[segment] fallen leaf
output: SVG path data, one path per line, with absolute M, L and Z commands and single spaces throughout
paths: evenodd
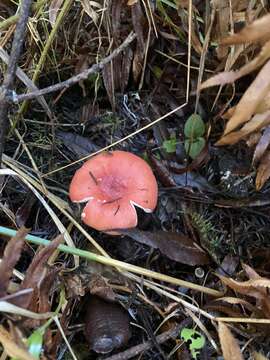
M 85 330 L 86 338 L 91 349 L 98 353 L 106 354 L 126 344 L 131 336 L 128 313 L 124 309 L 123 307 L 116 303 L 105 301 L 96 296 L 91 296 L 86 305 L 86 311 Z
M 104 85 L 106 89 L 108 96 L 113 108 L 115 107 L 115 93 L 118 89 L 123 93 L 128 83 L 133 57 L 133 51 L 131 47 L 129 47 L 120 54 L 111 62 L 103 67 L 102 73 Z M 112 43 L 111 52 L 120 45 L 122 41 L 123 36 L 122 29 L 127 26 L 127 20 L 130 16 L 130 7 L 123 4 L 122 0 L 114 0 L 110 7 L 111 28 L 112 40 L 111 38 Z
M 224 323 L 220 322 L 219 321 L 218 331 L 221 347 L 224 359 L 225 360 L 244 360 L 244 359 L 239 346 L 236 340 L 232 334 L 230 330 Z
M 250 42 L 257 42 L 261 40 L 265 41 L 265 40 L 270 38 L 270 29 L 269 25 L 270 21 L 270 14 L 268 14 L 256 20 L 251 24 L 245 27 L 239 32 L 228 37 L 222 40 L 221 43 L 223 45 L 230 45 L 243 43 Z
M 260 164 L 257 171 L 256 180 L 256 190 L 260 190 L 268 179 L 269 179 L 270 175 L 270 151 L 266 151 L 261 160 Z
M 232 145 L 245 138 L 252 133 L 257 131 L 270 124 L 270 110 L 268 110 L 268 111 L 262 114 L 257 114 L 253 116 L 251 120 L 246 123 L 240 130 L 234 131 L 222 136 L 215 144 L 216 146 L 227 145 Z
M 5 351 L 10 357 L 22 360 L 35 360 L 35 358 L 24 348 L 23 348 L 16 344 L 11 335 L 1 324 L 0 327 L 0 341 L 2 344 Z
M 257 307 L 262 310 L 266 317 L 270 318 L 270 300 L 268 294 L 268 288 L 270 288 L 270 280 L 266 278 L 259 276 L 255 271 L 251 272 L 249 268 L 244 267 L 248 275 L 253 277 L 249 280 L 240 282 L 230 278 L 219 275 L 217 275 L 225 285 L 229 286 L 230 288 L 239 293 L 245 295 L 256 298 L 257 303 Z
M 96 145 L 88 138 L 79 135 L 75 133 L 69 132 L 57 131 L 56 134 L 57 138 L 61 140 L 66 147 L 72 152 L 73 152 L 77 159 L 88 155 L 99 150 L 100 148 Z
M 26 195 L 23 203 L 17 210 L 15 215 L 16 223 L 19 228 L 23 226 L 26 226 L 26 224 L 29 218 L 32 211 L 34 205 L 37 201 L 37 199 L 33 192 L 29 190 Z M 31 227 L 31 225 L 28 226 Z M 30 221 L 32 220 L 31 218 Z
M 256 146 L 253 156 L 253 164 L 255 164 L 261 159 L 268 147 L 270 143 L 270 126 L 267 126 L 265 130 L 258 143 Z
M 9 241 L 5 248 L 4 254 L 2 260 L 0 264 L 0 272 L 1 276 L 0 281 L 0 298 L 5 296 L 13 270 L 15 266 L 21 255 L 21 253 L 24 243 L 25 237 L 29 231 L 23 227 L 18 230 L 15 236 L 11 239 Z
M 193 266 L 207 264 L 210 262 L 209 256 L 196 244 L 188 237 L 184 235 L 176 233 L 171 232 L 159 231 L 152 232 L 148 231 L 141 231 L 137 229 L 128 229 L 126 230 L 120 230 L 121 233 L 130 237 L 136 241 L 143 244 L 147 245 L 153 248 L 158 248 L 162 254 L 175 261 Z
M 131 8 L 132 21 L 134 30 L 136 34 L 136 39 L 137 39 L 132 66 L 132 71 L 135 82 L 138 82 L 141 73 L 143 68 L 144 55 L 145 55 L 146 40 L 144 38 L 144 27 L 143 27 L 145 20 L 144 14 L 142 10 L 141 4 L 140 2 L 136 2 Z
M 230 14 L 231 10 L 229 6 L 229 3 L 225 0 L 220 0 L 222 1 L 217 1 L 215 2 L 216 6 L 216 21 L 215 30 L 213 34 L 218 42 L 220 41 L 222 37 L 226 36 L 229 34 L 230 24 Z M 222 59 L 226 57 L 228 53 L 228 46 L 225 46 L 221 45 L 216 49 L 217 53 L 218 59 Z
M 220 86 L 227 84 L 233 83 L 240 78 L 250 73 L 263 65 L 270 57 L 270 41 L 268 41 L 262 48 L 260 52 L 253 60 L 249 62 L 238 70 L 232 71 L 228 71 L 222 72 L 208 79 L 201 84 L 200 88 L 201 90 L 210 87 L 219 85 Z
M 57 248 L 59 244 L 63 241 L 63 235 L 59 235 L 47 246 L 40 249 L 35 255 L 30 265 L 27 270 L 25 277 L 22 283 L 21 282 L 20 290 L 31 288 L 34 291 L 23 296 L 14 299 L 13 303 L 23 308 L 27 309 L 31 306 L 30 310 L 35 311 L 39 305 L 39 303 L 33 300 L 38 299 L 39 288 L 47 275 L 48 271 L 47 262 L 49 258 L 54 252 Z M 47 297 L 49 294 L 47 291 Z
M 95 295 L 102 299 L 106 301 L 115 301 L 116 299 L 116 295 L 113 290 L 104 277 L 103 277 L 99 274 L 92 274 L 91 279 L 89 286 L 89 290 L 92 295 Z
M 181 174 L 172 174 L 173 179 L 176 184 L 176 186 L 186 188 L 191 188 L 196 189 L 203 192 L 217 192 L 217 190 L 208 182 L 206 178 L 201 175 L 197 172 L 187 172 L 189 173 Z
M 228 122 L 225 129 L 224 134 L 225 135 L 237 128 L 237 127 L 250 120 L 250 119 L 255 112 L 258 106 L 263 99 L 270 90 L 270 80 L 269 76 L 270 68 L 270 60 L 263 66 L 255 79 L 248 88 L 237 105 L 233 115 Z

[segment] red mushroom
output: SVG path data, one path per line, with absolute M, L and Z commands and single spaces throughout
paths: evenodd
M 146 212 L 152 212 L 156 206 L 157 202 L 158 188 L 156 180 L 150 166 L 141 158 L 131 153 L 123 151 L 115 151 L 111 152 L 98 154 L 83 164 L 81 168 L 77 170 L 71 182 L 69 193 L 70 199 L 74 202 L 87 202 L 82 214 L 82 221 L 93 228 L 102 231 L 109 231 L 113 229 L 123 229 L 132 228 L 137 226 L 137 214 L 134 206 L 142 208 Z

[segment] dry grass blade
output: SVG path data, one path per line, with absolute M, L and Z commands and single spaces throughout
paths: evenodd
M 225 71 L 218 74 L 210 78 L 201 84 L 200 88 L 201 90 L 210 87 L 219 85 L 223 85 L 231 83 L 248 74 L 255 70 L 264 64 L 270 57 L 270 41 L 268 41 L 263 47 L 258 55 L 251 61 L 238 70 L 234 71 Z
M 256 42 L 261 40 L 265 40 L 270 38 L 270 25 L 269 27 L 270 19 L 270 14 L 268 14 L 256 20 L 250 25 L 249 25 L 244 28 L 238 33 L 232 35 L 222 40 L 221 43 L 223 45 L 230 45 L 243 43 L 250 42 Z
M 0 342 L 1 342 L 6 353 L 11 357 L 16 358 L 22 360 L 35 360 L 35 358 L 25 349 L 16 344 L 14 340 L 12 338 L 9 332 L 1 325 L 0 328 Z
M 17 315 L 22 316 L 33 319 L 37 320 L 46 319 L 52 317 L 53 313 L 48 313 L 50 312 L 44 313 L 37 313 L 21 308 L 6 301 L 0 301 L 0 312 L 4 312 Z
M 251 116 L 255 113 L 258 106 L 263 99 L 270 90 L 270 80 L 269 76 L 270 68 L 270 60 L 268 60 L 255 79 L 246 91 L 237 105 L 233 115 L 227 124 L 225 129 L 224 134 L 225 135 L 237 128 L 237 127 L 250 120 Z
M 218 332 L 221 346 L 224 359 L 225 360 L 244 360 L 244 359 L 239 346 L 236 340 L 229 329 L 224 323 L 221 322 L 219 323 Z
M 256 189 L 259 190 L 261 189 L 270 176 L 270 151 L 267 151 L 262 158 L 260 164 L 258 168 L 256 179 Z

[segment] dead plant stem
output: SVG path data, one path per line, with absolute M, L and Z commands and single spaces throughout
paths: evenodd
M 13 89 L 16 73 L 17 65 L 20 55 L 25 36 L 26 28 L 29 15 L 30 8 L 33 0 L 23 0 L 21 4 L 20 14 L 13 39 L 11 53 L 10 58 L 4 80 L 0 90 L 0 165 L 2 162 L 2 156 L 4 148 L 5 141 L 5 137 L 8 126 L 8 113 L 10 105 L 8 99 Z
M 16 100 L 19 102 L 26 100 L 32 99 L 46 94 L 60 90 L 64 88 L 68 88 L 73 85 L 83 80 L 87 79 L 90 74 L 96 73 L 103 69 L 104 66 L 110 62 L 120 53 L 135 39 L 136 35 L 132 32 L 131 32 L 122 44 L 109 55 L 102 60 L 97 64 L 92 65 L 91 67 L 74 76 L 70 78 L 65 81 L 59 83 L 45 88 L 37 91 L 31 92 L 26 94 L 18 95 Z

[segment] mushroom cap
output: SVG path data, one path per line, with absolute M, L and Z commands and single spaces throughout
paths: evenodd
M 135 208 L 137 206 L 148 212 L 152 212 L 156 206 L 158 194 L 158 188 L 156 180 L 151 168 L 143 159 L 131 153 L 123 151 L 114 151 L 99 154 L 89 159 L 81 168 L 77 170 L 71 182 L 69 192 L 70 199 L 74 202 L 87 202 L 82 214 L 82 221 L 88 225 L 100 231 L 107 231 L 113 229 L 123 229 L 136 227 L 137 223 L 137 214 Z

